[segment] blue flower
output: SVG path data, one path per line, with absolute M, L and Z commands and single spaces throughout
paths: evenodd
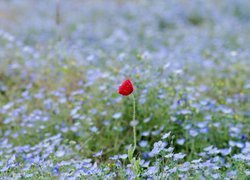
M 167 145 L 167 143 L 165 142 L 159 141 L 154 143 L 154 147 L 150 153 L 148 154 L 152 157 L 159 154 L 160 152 L 164 150 Z

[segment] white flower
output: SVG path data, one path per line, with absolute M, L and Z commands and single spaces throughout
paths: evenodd
M 165 139 L 169 137 L 171 133 L 171 131 L 169 132 L 164 134 L 161 139 Z

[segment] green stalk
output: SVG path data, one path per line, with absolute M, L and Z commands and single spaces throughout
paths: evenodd
M 136 111 L 135 106 L 136 104 L 134 95 L 132 92 L 133 104 L 133 121 L 135 124 L 133 127 L 133 131 L 134 141 L 134 147 L 133 151 L 135 151 L 137 142 L 136 137 L 136 129 L 135 116 L 135 109 Z

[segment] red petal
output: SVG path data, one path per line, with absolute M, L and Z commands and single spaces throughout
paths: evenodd
M 134 90 L 132 82 L 128 79 L 126 80 L 124 80 L 119 87 L 117 92 L 122 95 L 125 96 L 126 96 L 130 95 L 133 91 Z

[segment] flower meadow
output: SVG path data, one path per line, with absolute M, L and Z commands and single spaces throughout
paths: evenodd
M 176 179 L 249 179 L 250 173 L 250 0 L 196 0 L 192 1 L 180 0 L 116 0 L 62 1 L 46 0 L 41 1 L 29 0 L 1 0 L 0 6 L 0 179 Z

